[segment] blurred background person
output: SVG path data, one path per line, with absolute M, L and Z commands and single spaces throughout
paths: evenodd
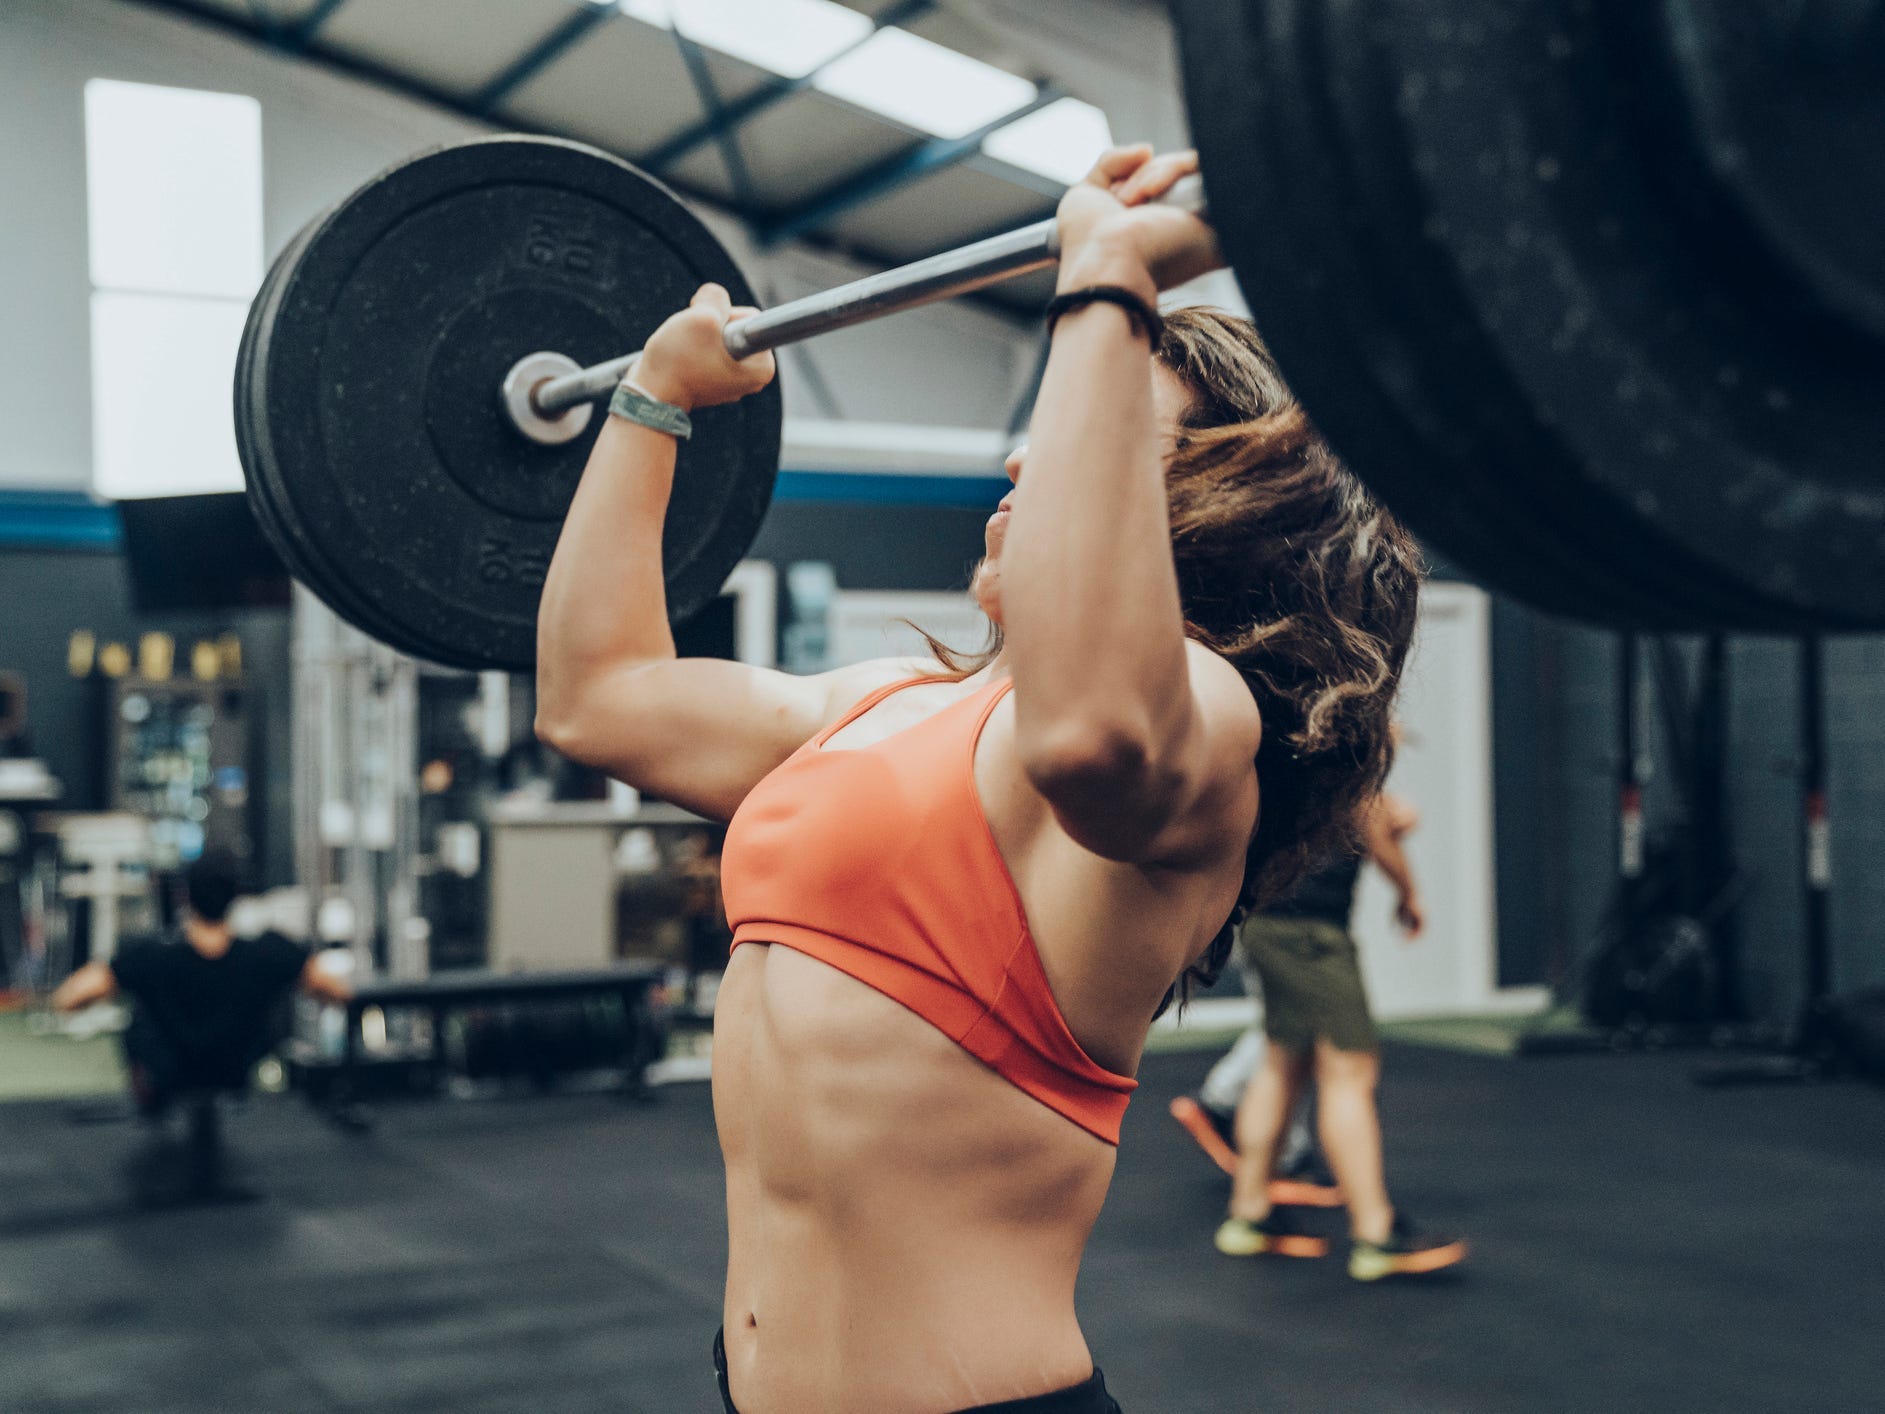
M 1359 1280 L 1436 1271 L 1464 1260 L 1464 1243 L 1423 1231 L 1391 1203 L 1386 1190 L 1375 1092 L 1380 1072 L 1379 1041 L 1367 1002 L 1356 945 L 1348 929 L 1362 859 L 1374 861 L 1397 891 L 1396 919 L 1411 941 L 1425 925 L 1418 889 L 1403 843 L 1419 819 L 1410 803 L 1384 792 L 1365 809 L 1361 823 L 1364 851 L 1314 876 L 1281 906 L 1245 921 L 1240 945 L 1263 996 L 1265 1047 L 1237 1107 L 1233 1134 L 1236 1152 L 1230 1210 L 1213 1241 L 1225 1255 L 1319 1257 L 1328 1252 L 1327 1240 L 1308 1232 L 1270 1189 L 1284 1130 L 1313 1077 L 1318 1090 L 1317 1131 L 1351 1225 L 1350 1275 Z

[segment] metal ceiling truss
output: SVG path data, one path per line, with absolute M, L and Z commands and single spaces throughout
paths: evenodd
M 738 136 L 739 123 L 727 121 L 727 110 L 705 54 L 697 42 L 675 29 L 672 33 L 707 119 L 728 176 L 737 208 L 744 213 L 757 212 L 759 200 Z
M 322 0 L 296 25 L 271 24 L 269 7 L 259 2 L 249 6 L 247 24 L 235 14 L 187 0 L 135 0 L 146 7 L 219 30 L 280 53 L 306 60 L 420 103 L 483 123 L 503 123 L 505 116 L 496 111 L 505 96 L 620 12 L 611 5 L 584 5 L 469 99 L 368 60 L 310 44 L 347 0 Z M 1040 98 L 961 140 L 924 143 L 844 184 L 783 214 L 771 228 L 777 232 L 787 222 L 804 232 L 839 211 L 887 194 L 890 190 L 973 155 L 986 133 L 1061 95 L 1044 89 Z M 735 101 L 648 153 L 623 155 L 653 171 L 696 147 L 746 123 L 785 98 L 810 86 L 818 69 L 797 79 L 779 80 Z M 899 0 L 875 16 L 876 29 L 907 21 L 934 7 L 936 0 Z M 965 298 L 1012 315 L 1013 308 L 997 297 L 976 293 Z M 761 213 L 737 209 L 732 213 L 758 228 L 765 224 Z M 899 257 L 867 252 L 853 253 L 884 264 L 902 263 Z
M 322 0 L 297 24 L 285 31 L 281 46 L 296 51 L 304 49 L 347 0 Z
M 481 115 L 490 116 L 515 92 L 584 39 L 604 21 L 617 13 L 613 6 L 579 4 L 561 23 L 499 73 L 470 100 L 470 106 Z
M 789 78 L 777 77 L 739 100 L 723 105 L 717 114 L 710 113 L 703 121 L 679 133 L 637 159 L 638 165 L 657 174 L 709 141 L 716 141 L 792 95 L 811 87 L 827 67 L 868 41 L 879 30 L 918 18 L 935 7 L 936 0 L 899 0 L 874 16 L 872 31 L 803 75 Z
M 978 155 L 982 142 L 994 132 L 1066 96 L 1063 91 L 1049 81 L 1038 81 L 1035 98 L 958 138 L 926 140 L 858 174 L 842 180 L 804 202 L 768 220 L 755 221 L 755 236 L 761 245 L 774 245 L 821 230 L 847 211 L 884 198 L 898 190 Z

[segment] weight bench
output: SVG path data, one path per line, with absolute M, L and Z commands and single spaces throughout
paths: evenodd
M 604 969 L 534 973 L 499 973 L 486 970 L 454 971 L 408 981 L 370 980 L 359 983 L 346 1009 L 342 1054 L 321 1103 L 326 1115 L 342 1128 L 357 1131 L 368 1126 L 357 1105 L 360 1071 L 364 1061 L 360 1022 L 367 1008 L 422 1010 L 431 1016 L 431 1065 L 443 1068 L 446 1019 L 454 1013 L 494 1005 L 579 1000 L 603 996 L 619 996 L 628 1021 L 621 1058 L 624 1073 L 622 1095 L 639 1101 L 648 1097 L 645 1068 L 659 1057 L 662 1029 L 655 1014 L 653 992 L 667 974 L 664 964 L 631 962 Z

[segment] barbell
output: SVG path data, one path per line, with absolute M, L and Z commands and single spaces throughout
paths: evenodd
M 1546 610 L 1613 626 L 1790 631 L 1885 627 L 1885 240 L 1885 166 L 1869 159 L 1885 136 L 1885 21 L 1848 32 L 1814 7 L 1773 0 L 1718 6 L 1681 0 L 1176 0 L 1181 60 L 1211 222 L 1285 374 L 1340 453 L 1432 547 L 1486 584 Z M 594 409 L 656 326 L 706 280 L 758 302 L 727 251 L 667 188 L 621 159 L 559 138 L 504 136 L 434 150 L 395 165 L 309 224 L 278 256 L 252 305 L 235 372 L 236 436 L 258 521 L 296 575 L 344 618 L 408 653 L 459 667 L 524 669 L 534 660 L 536 600 L 594 431 Z M 778 384 L 738 403 L 700 411 L 682 455 L 663 543 L 670 614 L 679 622 L 710 601 L 757 534 L 776 476 L 782 416 Z M 1040 269 L 1055 259 L 1050 221 L 763 312 L 727 331 L 736 356 L 781 345 Z
M 738 359 L 922 305 L 962 295 L 1055 265 L 1059 255 L 1058 222 L 1052 218 L 787 303 L 724 327 L 723 343 L 730 357 Z M 548 444 L 569 440 L 586 428 L 595 400 L 608 396 L 639 360 L 639 350 L 584 369 L 552 350 L 524 356 L 507 374 L 501 390 L 507 416 L 523 435 Z M 1203 216 L 1205 211 L 1201 178 L 1192 175 L 1181 179 L 1156 202 Z

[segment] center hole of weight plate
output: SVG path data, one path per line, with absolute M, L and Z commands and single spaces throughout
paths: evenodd
M 599 361 L 623 351 L 624 337 L 612 322 L 580 300 L 553 289 L 515 289 L 499 292 L 467 309 L 448 325 L 432 356 L 426 375 L 425 414 L 428 435 L 442 469 L 476 499 L 506 515 L 552 521 L 563 516 L 594 439 L 595 416 L 587 406 L 565 413 L 575 424 L 561 440 L 534 439 L 519 431 L 504 407 L 506 378 L 523 388 L 581 366 L 578 360 Z M 540 372 L 526 371 L 513 377 L 525 359 L 554 350 Z M 539 420 L 545 428 L 569 426 L 557 418 Z
M 500 390 L 500 402 L 507 417 L 527 439 L 546 445 L 558 445 L 572 440 L 586 430 L 594 413 L 593 403 L 580 403 L 556 413 L 544 413 L 536 404 L 537 390 L 553 379 L 580 372 L 582 366 L 563 354 L 543 352 L 528 355 L 514 364 L 507 374 Z

